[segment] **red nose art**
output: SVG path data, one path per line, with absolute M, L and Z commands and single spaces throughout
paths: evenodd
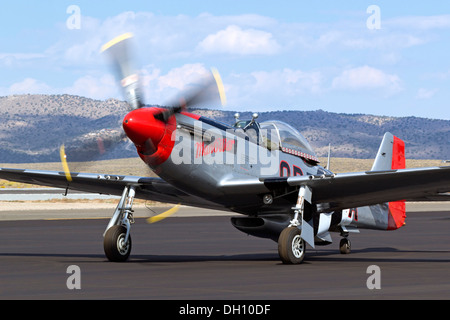
M 132 140 L 136 147 L 139 155 L 146 163 L 153 167 L 159 165 L 167 160 L 170 155 L 174 145 L 174 139 L 172 139 L 172 134 L 176 128 L 176 121 L 174 116 L 170 117 L 168 121 L 164 122 L 158 119 L 155 119 L 154 115 L 160 113 L 162 109 L 158 108 L 141 108 L 132 111 L 126 115 L 123 121 L 123 127 L 126 134 Z

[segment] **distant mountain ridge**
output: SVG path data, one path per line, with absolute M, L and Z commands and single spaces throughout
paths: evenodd
M 0 163 L 46 162 L 58 161 L 57 150 L 62 141 L 96 130 L 105 129 L 120 129 L 120 124 L 127 111 L 126 102 L 114 99 L 103 101 L 69 95 L 14 95 L 0 98 L 0 159 Z M 316 111 L 282 111 L 260 112 L 258 121 L 277 120 L 284 121 L 300 131 L 308 140 L 319 156 L 326 156 L 330 142 L 333 157 L 374 158 L 384 133 L 389 131 L 406 142 L 406 157 L 412 159 L 450 159 L 450 120 L 442 120 L 413 117 L 393 117 L 358 114 L 343 114 L 318 110 Z M 192 112 L 233 125 L 235 111 L 219 110 L 196 110 Z M 136 157 L 136 150 L 128 144 L 124 143 L 109 157 Z M 240 112 L 240 119 L 251 118 L 252 112 Z

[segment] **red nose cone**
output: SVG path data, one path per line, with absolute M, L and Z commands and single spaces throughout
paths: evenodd
M 158 114 L 164 109 L 156 108 L 140 108 L 132 111 L 126 115 L 123 121 L 123 127 L 126 134 L 134 143 L 141 158 L 148 164 L 153 167 L 158 165 L 167 160 L 171 153 L 175 141 L 172 137 L 172 134 L 176 127 L 176 121 L 174 115 L 166 122 L 154 118 Z
M 141 108 L 132 111 L 125 116 L 123 123 L 123 127 L 127 135 L 134 143 L 137 147 L 144 148 L 151 142 L 156 148 L 163 136 L 167 125 L 163 122 L 154 118 L 154 114 L 155 112 L 154 108 Z

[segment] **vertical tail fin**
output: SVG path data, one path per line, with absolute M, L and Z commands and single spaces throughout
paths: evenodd
M 373 165 L 371 171 L 381 171 L 395 169 L 405 169 L 405 143 L 400 139 L 388 132 L 384 136 Z
M 390 133 L 386 133 L 384 136 L 371 170 L 376 171 L 403 169 L 405 168 L 405 142 Z M 394 230 L 403 226 L 406 218 L 405 209 L 405 203 L 404 199 L 399 201 L 391 202 L 388 203 L 388 230 Z

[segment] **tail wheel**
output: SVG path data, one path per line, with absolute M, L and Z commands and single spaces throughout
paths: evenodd
M 105 254 L 109 261 L 116 262 L 122 262 L 127 260 L 131 252 L 132 243 L 130 235 L 125 243 L 125 239 L 127 230 L 124 226 L 115 225 L 108 229 L 104 237 L 104 250 Z
M 288 227 L 283 230 L 278 240 L 278 249 L 279 255 L 281 259 L 284 264 L 299 264 L 303 261 L 305 254 L 306 246 L 305 241 L 301 238 L 301 234 L 300 230 L 296 227 Z
M 349 254 L 351 251 L 351 241 L 346 238 L 342 238 L 340 241 L 340 245 L 339 246 L 341 255 L 342 254 Z

